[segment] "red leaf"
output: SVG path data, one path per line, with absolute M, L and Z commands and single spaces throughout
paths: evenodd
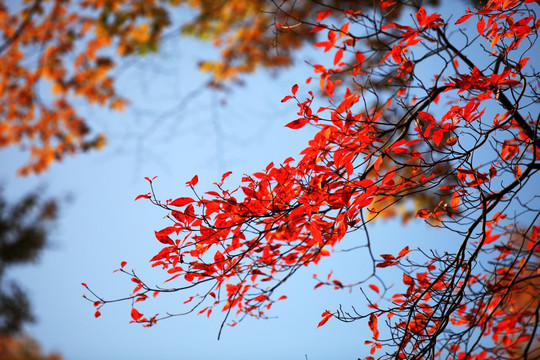
M 490 167 L 489 173 L 491 178 L 492 178 L 497 175 L 497 171 L 495 167 L 492 164 Z
M 516 65 L 516 66 L 518 69 L 522 69 L 525 66 L 529 59 L 528 57 L 525 57 L 521 59 Z
M 198 183 L 198 176 L 196 175 L 190 180 L 192 181 L 186 182 L 187 187 L 188 186 L 193 187 Z
M 191 203 L 195 201 L 195 200 L 190 197 L 181 197 L 179 198 L 178 198 L 169 203 L 168 205 L 173 206 L 179 207 L 184 206 Z
M 389 7 L 390 7 L 396 3 L 396 0 L 381 0 L 380 5 L 381 9 L 383 10 Z
M 335 54 L 334 59 L 334 66 L 336 66 L 341 60 L 343 56 L 343 49 L 339 49 Z
M 292 129 L 297 129 L 301 128 L 307 124 L 310 121 L 304 118 L 300 118 L 291 122 L 284 126 L 291 128 Z
M 226 178 L 232 174 L 232 171 L 229 171 L 223 174 L 221 179 L 221 183 L 223 183 Z
M 331 42 L 327 41 L 321 41 L 323 42 L 318 42 L 313 45 L 316 47 L 324 47 L 324 52 L 328 52 L 333 46 L 333 44 Z
M 141 320 L 142 314 L 138 312 L 135 308 L 132 308 L 131 313 L 131 317 L 135 320 L 133 321 L 138 321 L 140 318 Z
M 408 249 L 410 248 L 407 246 L 401 250 L 398 255 L 399 259 L 400 258 L 406 255 L 411 252 L 413 251 Z
M 383 160 L 382 156 L 379 156 L 373 164 L 374 169 L 378 171 L 379 170 L 381 165 L 383 161 Z
M 376 339 L 378 339 L 379 335 L 378 326 L 378 320 L 375 314 L 372 313 L 368 321 L 368 325 L 371 330 L 373 334 L 373 338 Z
M 501 235 L 499 234 L 492 235 L 492 231 L 491 230 L 487 230 L 485 234 L 484 244 L 488 244 L 498 239 Z
M 427 209 L 422 209 L 418 211 L 417 210 L 416 217 L 420 217 L 424 219 L 426 219 L 431 213 L 431 211 Z
M 333 95 L 334 89 L 336 84 L 329 79 L 328 79 L 325 86 L 325 90 L 328 96 L 332 97 Z
M 225 258 L 223 254 L 219 251 L 217 251 L 214 256 L 214 263 L 218 269 L 223 269 L 224 264 L 226 259 Z
M 147 298 L 147 296 L 143 294 L 140 294 L 135 301 L 135 303 L 141 301 L 145 301 Z
M 293 84 L 293 86 L 291 90 L 292 90 L 292 94 L 295 95 L 296 95 L 296 93 L 299 87 L 296 83 L 294 86 Z
M 393 48 L 391 52 L 392 58 L 397 64 L 400 64 L 402 59 L 402 52 L 401 50 L 397 45 L 393 45 Z
M 95 315 L 94 313 L 95 318 L 97 318 L 101 316 L 101 314 L 99 310 L 96 310 Z
M 281 101 L 282 103 L 287 101 L 293 98 L 293 96 L 288 95 L 284 97 Z
M 355 59 L 361 64 L 363 64 L 365 60 L 365 56 L 359 51 L 358 50 L 355 54 Z
M 150 193 L 146 194 L 144 194 L 138 195 L 135 199 L 135 201 L 141 198 L 144 198 L 149 199 L 150 197 Z
M 466 15 L 465 15 L 461 17 L 457 20 L 455 24 L 460 24 L 464 22 L 470 18 L 473 14 L 468 14 Z
M 121 268 L 125 268 L 123 267 L 128 263 L 126 261 L 122 261 L 121 264 Z
M 420 7 L 416 15 L 416 17 L 420 26 L 423 27 L 425 22 L 426 15 L 426 11 L 425 11 L 424 7 Z
M 140 290 L 143 286 L 144 285 L 140 284 L 134 288 L 133 293 L 134 294 Z
M 324 19 L 331 15 L 331 11 L 329 10 L 325 10 L 327 11 L 322 11 L 318 13 L 317 17 L 317 21 L 318 23 L 322 21 Z
M 414 285 L 414 279 L 408 275 L 404 273 L 403 276 L 403 283 L 406 285 Z
M 484 18 L 482 18 L 478 21 L 477 26 L 477 30 L 481 36 L 482 35 L 483 35 L 485 27 L 485 23 Z
M 373 185 L 375 183 L 370 179 L 364 179 L 360 181 L 356 183 L 355 182 L 355 186 L 364 187 L 362 188 L 367 188 Z
M 261 302 L 267 299 L 267 296 L 265 294 L 261 294 L 254 298 L 255 303 L 256 302 Z
M 384 260 L 388 261 L 392 261 L 396 259 L 395 258 L 392 254 L 382 254 L 380 255 Z
M 173 240 L 169 238 L 168 234 L 170 234 L 170 232 L 168 232 L 167 228 L 157 232 L 159 231 L 155 231 L 155 235 L 158 241 L 159 240 L 162 244 L 174 245 L 174 244 Z
M 320 315 L 323 317 L 321 321 L 319 323 L 317 327 L 318 328 L 324 325 L 333 315 L 328 311 L 326 311 Z
M 150 261 L 151 262 L 157 261 L 167 257 L 170 253 L 178 249 L 177 248 L 176 246 L 168 246 L 170 247 L 166 247 L 159 251 L 159 253 L 154 256 Z
M 386 262 L 378 263 L 376 266 L 376 267 L 383 268 L 390 266 L 393 266 L 399 264 L 398 262 L 394 261 L 384 261 Z
M 379 294 L 380 292 L 379 288 L 375 285 L 373 284 L 369 284 L 369 287 L 377 293 Z
M 86 288 L 88 288 L 88 287 L 86 283 L 82 283 L 80 284 Z

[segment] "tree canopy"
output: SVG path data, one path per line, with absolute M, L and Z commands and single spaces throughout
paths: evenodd
M 261 67 L 274 69 L 292 64 L 295 52 L 306 43 L 310 43 L 316 38 L 307 26 L 298 25 L 313 18 L 323 8 L 345 6 L 349 0 L 304 0 L 280 3 L 266 0 L 243 1 L 239 0 L 210 1 L 206 0 L 161 0 L 145 1 L 123 0 L 87 0 L 75 3 L 62 0 L 34 0 L 17 4 L 0 1 L 0 119 L 0 147 L 17 145 L 29 152 L 29 161 L 18 170 L 21 175 L 43 172 L 54 161 L 63 159 L 67 155 L 103 147 L 106 141 L 106 135 L 93 132 L 90 119 L 85 119 L 74 102 L 80 98 L 89 105 L 98 105 L 121 111 L 130 101 L 116 90 L 114 70 L 122 58 L 144 55 L 158 51 L 161 43 L 172 36 L 180 34 L 210 41 L 221 51 L 218 59 L 201 59 L 200 68 L 212 74 L 211 86 L 219 87 Z M 359 8 L 368 8 L 374 5 L 372 0 L 354 2 Z M 391 16 L 398 16 L 402 5 L 395 4 Z M 191 19 L 184 19 L 188 8 L 196 13 Z M 438 3 L 431 0 L 426 3 Z
M 150 285 L 122 262 L 119 272 L 128 276 L 136 287 L 123 299 L 108 299 L 88 288 L 87 298 L 94 303 L 97 318 L 108 302 L 129 301 L 132 321 L 149 327 L 164 319 L 194 312 L 210 316 L 216 308 L 225 314 L 224 324 L 235 325 L 245 317 L 267 318 L 275 301 L 286 301 L 279 288 L 300 269 L 330 257 L 338 244 L 353 244 L 359 253 L 372 261 L 366 272 L 348 284 L 330 275 L 315 278 L 315 289 L 324 286 L 362 292 L 365 297 L 364 309 L 335 307 L 322 312 L 319 327 L 334 318 L 345 322 L 366 321 L 372 336 L 364 341 L 370 354 L 363 359 L 466 359 L 537 358 L 540 350 L 537 330 L 539 317 L 540 206 L 534 183 L 540 169 L 537 60 L 538 2 L 531 0 L 489 0 L 481 9 L 471 8 L 456 17 L 445 16 L 415 3 L 384 0 L 377 3 L 379 11 L 364 11 L 353 4 L 327 5 L 311 19 L 301 19 L 283 9 L 288 20 L 274 26 L 280 31 L 292 31 L 303 26 L 319 36 L 314 46 L 331 56 L 328 63 L 313 64 L 314 76 L 301 86 L 296 83 L 282 101 L 294 101 L 298 106 L 297 118 L 286 125 L 293 130 L 313 125 L 318 130 L 297 159 L 290 157 L 278 165 L 270 163 L 263 170 L 243 177 L 239 186 L 225 186 L 228 173 L 215 183 L 215 191 L 197 192 L 197 175 L 185 184 L 191 193 L 163 201 L 156 195 L 155 180 L 148 177 L 150 192 L 138 196 L 166 210 L 168 225 L 154 234 L 163 247 L 149 262 L 166 273 L 165 286 Z M 384 215 L 409 217 L 433 226 L 433 248 L 401 243 L 394 253 L 375 254 L 369 230 L 370 222 Z M 182 311 L 145 315 L 138 308 L 140 303 L 172 293 L 185 300 Z M 386 275 L 391 268 L 400 272 L 402 285 L 391 287 Z M 438 250 L 437 239 L 446 237 L 452 242 L 444 252 Z M 400 4 L 404 16 L 393 16 L 393 9 Z M 319 88 L 327 97 L 314 93 Z

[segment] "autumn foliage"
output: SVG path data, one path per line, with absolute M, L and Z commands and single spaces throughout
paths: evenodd
M 271 163 L 261 171 L 243 177 L 239 187 L 226 186 L 227 172 L 215 185 L 215 191 L 197 192 L 197 175 L 186 183 L 189 193 L 163 202 L 155 195 L 155 179 L 148 178 L 151 192 L 137 196 L 167 210 L 169 225 L 154 233 L 163 248 L 150 259 L 152 266 L 165 271 L 167 288 L 149 285 L 123 262 L 119 271 L 129 276 L 136 287 L 127 298 L 109 300 L 88 289 L 98 317 L 104 305 L 117 300 L 131 301 L 131 320 L 149 327 L 163 319 L 196 311 L 209 317 L 214 310 L 222 311 L 232 326 L 246 316 L 266 319 L 274 302 L 286 300 L 279 287 L 300 269 L 330 256 L 337 245 L 349 241 L 348 233 L 364 234 L 364 249 L 372 264 L 368 277 L 348 284 L 330 276 L 315 279 L 315 288 L 323 286 L 364 292 L 367 300 L 365 310 L 339 308 L 322 311 L 319 327 L 332 320 L 366 321 L 372 337 L 365 339 L 367 359 L 466 359 L 537 358 L 538 352 L 540 229 L 537 189 L 533 184 L 540 168 L 539 155 L 538 74 L 533 63 L 538 52 L 538 5 L 535 1 L 491 0 L 481 9 L 470 9 L 452 20 L 423 7 L 407 7 L 411 17 L 389 17 L 397 1 L 380 1 L 376 17 L 354 8 L 327 7 L 313 18 L 294 18 L 300 26 L 320 36 L 314 46 L 331 55 L 329 63 L 314 64 L 314 79 L 307 79 L 313 91 L 295 84 L 282 102 L 296 102 L 299 116 L 285 126 L 295 130 L 311 125 L 318 130 L 297 159 L 289 158 L 279 165 Z M 431 225 L 440 237 L 449 236 L 451 251 L 438 252 L 435 238 L 433 248 L 418 248 L 416 244 L 395 244 L 400 250 L 386 254 L 374 254 L 368 229 L 371 221 L 400 214 Z M 142 314 L 136 304 L 166 293 L 178 293 L 187 309 L 177 314 Z M 393 287 L 382 281 L 390 267 L 401 272 L 401 285 Z M 317 106 L 319 96 L 326 105 Z
M 29 153 L 29 161 L 18 170 L 21 175 L 44 172 L 52 162 L 61 160 L 68 155 L 104 147 L 106 135 L 93 132 L 90 120 L 81 115 L 80 104 L 95 105 L 121 111 L 129 104 L 129 100 L 116 91 L 115 70 L 122 59 L 146 55 L 159 50 L 161 44 L 172 35 L 192 36 L 209 41 L 221 52 L 216 59 L 201 59 L 199 68 L 212 74 L 211 86 L 219 88 L 227 83 L 239 81 L 242 74 L 250 73 L 261 67 L 273 69 L 293 64 L 295 50 L 315 39 L 308 26 L 299 26 L 297 19 L 314 17 L 326 5 L 308 0 L 304 0 L 278 5 L 266 0 L 228 0 L 224 1 L 202 0 L 141 1 L 129 0 L 87 0 L 75 2 L 60 0 L 35 0 L 15 2 L 0 1 L 0 147 L 17 145 Z M 339 6 L 347 1 L 334 0 L 325 2 L 329 6 Z M 358 1 L 359 6 L 372 6 L 371 0 Z M 186 14 L 196 14 L 186 19 Z
M 38 343 L 32 338 L 25 336 L 12 336 L 4 334 L 0 334 L 0 355 L 3 360 L 62 360 L 62 357 L 58 353 L 44 354 L 42 351 Z

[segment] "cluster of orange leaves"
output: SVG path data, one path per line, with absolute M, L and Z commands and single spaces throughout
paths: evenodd
M 13 336 L 2 334 L 0 337 L 0 358 L 4 360 L 61 360 L 62 358 L 59 354 L 53 353 L 47 355 L 43 354 L 38 344 L 34 339 L 27 337 Z
M 293 9 L 279 9 L 265 0 L 249 1 L 227 0 L 216 6 L 216 1 L 200 0 L 146 1 L 122 0 L 86 0 L 72 4 L 61 0 L 34 0 L 19 4 L 0 2 L 0 75 L 0 147 L 18 145 L 30 154 L 29 162 L 19 169 L 19 174 L 41 173 L 55 160 L 61 160 L 68 154 L 100 148 L 105 144 L 105 135 L 93 133 L 87 119 L 82 117 L 75 101 L 80 97 L 88 104 L 97 104 L 121 111 L 129 101 L 116 93 L 113 73 L 116 59 L 128 56 L 141 56 L 158 50 L 166 31 L 183 11 L 173 12 L 183 4 L 196 10 L 196 17 L 182 24 L 180 33 L 211 41 L 222 51 L 218 60 L 200 62 L 201 69 L 212 73 L 215 85 L 238 78 L 241 74 L 252 72 L 259 67 L 273 68 L 292 64 L 292 52 L 313 38 L 305 26 L 295 28 L 294 32 L 282 30 L 290 27 L 285 11 L 299 18 L 308 18 L 317 10 L 310 1 L 296 2 Z M 280 27 L 270 26 L 282 20 Z M 279 45 L 279 52 L 270 50 Z M 341 0 L 335 0 L 337 6 Z
M 147 9 L 139 9 L 144 5 L 121 1 L 112 2 L 96 1 L 85 1 L 75 6 L 61 0 L 47 1 L 36 0 L 17 8 L 12 4 L 0 3 L 0 21 L 3 40 L 0 57 L 0 147 L 19 144 L 30 153 L 30 161 L 18 171 L 23 175 L 45 171 L 52 161 L 62 159 L 65 155 L 103 146 L 106 138 L 100 134 L 92 134 L 89 125 L 79 114 L 74 104 L 75 98 L 82 98 L 90 104 L 106 105 L 120 111 L 127 101 L 116 94 L 110 72 L 114 65 L 113 60 L 101 53 L 116 40 L 119 50 L 140 47 L 145 43 L 151 41 L 151 37 L 140 36 L 141 26 L 137 25 L 142 19 L 159 24 L 163 21 Z M 125 19 L 119 23 L 109 24 L 108 19 L 114 11 L 118 18 L 119 8 L 122 8 Z

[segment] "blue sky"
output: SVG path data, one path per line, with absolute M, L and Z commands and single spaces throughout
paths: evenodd
M 133 287 L 128 278 L 111 272 L 124 260 L 140 274 L 155 280 L 164 279 L 158 270 L 151 269 L 148 260 L 161 249 L 153 234 L 166 224 L 163 211 L 144 201 L 133 202 L 136 196 L 149 191 L 145 176 L 158 176 L 155 182 L 157 193 L 163 199 L 190 195 L 184 183 L 197 173 L 199 177 L 198 191 L 208 190 L 224 171 L 233 171 L 228 183 L 232 188 L 243 174 L 263 169 L 270 161 L 277 163 L 290 156 L 296 157 L 313 133 L 313 129 L 291 130 L 283 126 L 296 118 L 296 104 L 279 102 L 295 82 L 301 84 L 299 94 L 311 89 L 302 82 L 311 75 L 311 68 L 300 59 L 294 68 L 282 72 L 276 77 L 262 71 L 248 78 L 244 87 L 236 87 L 229 93 L 216 93 L 207 89 L 197 90 L 208 78 L 197 70 L 195 65 L 211 48 L 194 40 L 182 38 L 168 43 L 161 53 L 137 60 L 125 67 L 118 78 L 120 91 L 131 99 L 133 105 L 120 115 L 81 104 L 81 108 L 94 130 L 106 132 L 109 142 L 104 150 L 75 156 L 53 166 L 44 175 L 21 178 L 13 175 L 27 155 L 14 147 L 0 151 L 1 175 L 8 199 L 14 201 L 43 183 L 47 186 L 46 195 L 73 199 L 62 206 L 60 219 L 49 248 L 43 254 L 38 264 L 15 269 L 9 274 L 28 290 L 38 322 L 27 329 L 48 351 L 57 350 L 68 360 L 99 359 L 173 359 L 180 360 L 213 359 L 352 359 L 369 354 L 363 342 L 371 336 L 364 322 L 345 324 L 332 320 L 320 329 L 315 328 L 323 311 L 363 303 L 361 293 L 323 289 L 313 290 L 312 273 L 326 275 L 331 268 L 338 278 L 352 275 L 360 277 L 371 270 L 365 252 L 337 253 L 316 268 L 305 268 L 281 289 L 288 299 L 274 306 L 272 314 L 280 317 L 268 321 L 248 319 L 234 328 L 227 328 L 220 341 L 216 340 L 222 316 L 215 312 L 210 319 L 194 315 L 166 320 L 149 330 L 130 323 L 129 302 L 104 306 L 101 318 L 94 319 L 92 305 L 81 298 L 85 290 L 80 284 L 84 282 L 101 295 L 111 298 L 128 295 Z M 432 234 L 421 224 L 402 227 L 400 223 L 382 222 L 369 228 L 377 252 L 398 251 L 414 239 L 431 238 Z M 139 307 L 149 313 L 174 311 L 180 298 L 160 296 L 157 300 Z M 359 232 L 347 238 L 344 247 L 352 247 L 365 236 Z M 319 52 L 305 51 L 298 58 L 310 58 Z

